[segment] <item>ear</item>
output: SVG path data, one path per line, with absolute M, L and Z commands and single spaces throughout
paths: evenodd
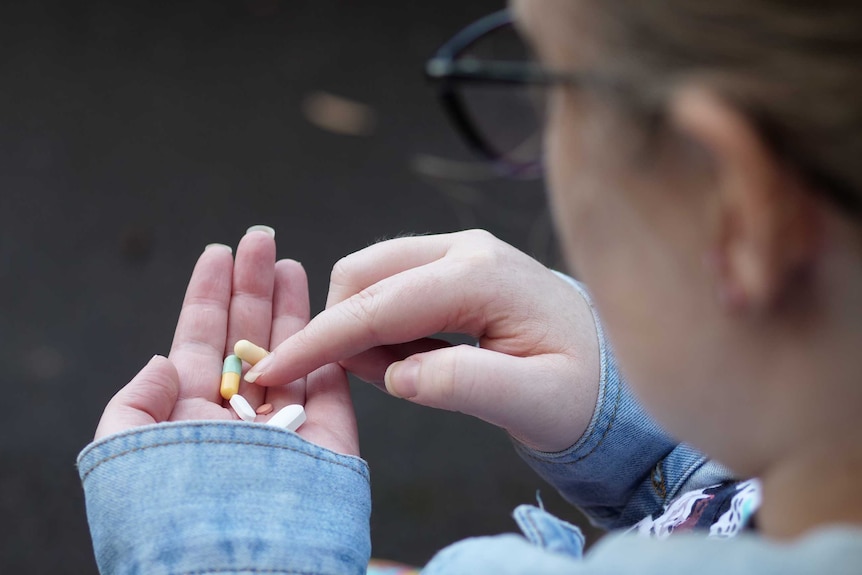
M 817 202 L 796 174 L 774 154 L 749 120 L 739 111 L 704 87 L 683 87 L 671 99 L 670 117 L 675 130 L 707 153 L 711 161 L 714 199 L 711 203 L 713 229 L 710 259 L 719 262 L 720 290 L 731 307 L 762 310 L 775 306 L 801 272 L 812 263 L 817 250 L 819 211 Z

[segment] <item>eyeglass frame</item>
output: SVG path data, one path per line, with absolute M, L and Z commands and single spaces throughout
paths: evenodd
M 547 69 L 533 62 L 464 60 L 458 60 L 462 53 L 490 34 L 504 28 L 513 26 L 513 18 L 510 9 L 504 9 L 483 17 L 463 29 L 446 42 L 426 64 L 425 73 L 427 78 L 438 83 L 440 101 L 451 122 L 466 143 L 483 158 L 491 162 L 498 171 L 509 177 L 522 178 L 538 177 L 543 173 L 542 161 L 520 162 L 512 159 L 493 145 L 471 119 L 466 105 L 458 90 L 458 84 L 465 83 L 515 85 L 539 85 L 544 86 L 563 85 L 576 86 L 588 84 L 595 86 L 607 86 L 617 84 L 606 77 L 591 73 L 559 72 Z

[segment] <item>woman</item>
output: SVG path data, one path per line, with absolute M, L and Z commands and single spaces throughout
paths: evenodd
M 97 556 L 102 570 L 363 572 L 368 555 L 368 475 L 358 451 L 343 367 L 409 401 L 467 412 L 508 430 L 524 458 L 599 524 L 629 532 L 606 538 L 583 559 L 578 531 L 537 508 L 520 507 L 515 515 L 525 534 L 464 541 L 442 551 L 426 568 L 427 572 L 650 573 L 760 573 L 857 572 L 862 556 L 862 499 L 855 490 L 862 476 L 862 361 L 857 351 L 862 343 L 862 231 L 860 227 L 862 124 L 860 6 L 848 0 L 810 5 L 763 0 L 637 2 L 625 0 L 515 0 L 511 9 L 541 64 L 474 61 L 468 48 L 505 28 L 505 15 L 496 15 L 458 35 L 428 70 L 442 79 L 457 116 L 473 142 L 515 172 L 533 167 L 522 146 L 500 152 L 458 106 L 457 89 L 480 82 L 545 89 L 545 163 L 556 221 L 568 262 L 591 292 L 602 323 L 597 323 L 585 290 L 483 232 L 393 240 L 348 256 L 334 268 L 326 310 L 309 322 L 304 277 L 295 262 L 274 263 L 273 235 L 252 231 L 241 241 L 235 263 L 224 248 L 206 250 L 192 276 L 170 359 L 156 358 L 108 404 L 95 443 L 79 458 Z M 251 403 L 304 403 L 310 419 L 297 436 L 255 424 L 182 421 L 235 417 L 217 401 L 218 372 L 225 350 L 241 337 L 271 346 L 275 352 L 245 375 Z M 449 347 L 428 337 L 442 331 L 472 334 L 480 345 Z M 629 385 L 658 423 L 646 416 L 629 392 Z

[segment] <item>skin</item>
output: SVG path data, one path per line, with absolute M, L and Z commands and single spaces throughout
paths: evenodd
M 692 83 L 678 87 L 667 104 L 668 127 L 658 141 L 649 142 L 649 160 L 643 161 L 644 143 L 623 114 L 594 95 L 561 90 L 553 94 L 547 133 L 551 198 L 568 261 L 591 287 L 621 364 L 644 403 L 671 432 L 731 466 L 742 475 L 759 475 L 764 483 L 764 503 L 758 520 L 764 534 L 791 537 L 828 522 L 862 522 L 862 502 L 851 485 L 862 478 L 861 364 L 857 350 L 862 341 L 862 312 L 857 295 L 862 287 L 858 225 L 828 205 L 775 156 L 743 115 L 724 102 L 712 87 Z M 588 8 L 559 0 L 519 0 L 513 3 L 522 27 L 548 67 L 567 70 L 599 66 L 602 51 L 584 40 L 580 53 L 570 30 L 574 15 L 589 23 Z
M 265 232 L 251 231 L 240 240 L 235 260 L 227 246 L 213 245 L 202 253 L 192 274 L 182 307 L 169 357 L 155 356 L 107 405 L 96 432 L 95 440 L 139 426 L 167 421 L 204 420 L 239 420 L 238 416 L 219 395 L 222 364 L 238 339 L 247 339 L 273 348 L 307 323 L 309 314 L 307 279 L 302 266 L 293 260 L 275 261 L 275 239 Z M 243 383 L 239 391 L 255 408 L 264 403 L 271 403 L 275 410 L 268 416 L 258 416 L 257 421 L 266 421 L 282 407 L 295 403 L 304 404 L 308 421 L 298 430 L 299 435 L 314 443 L 340 453 L 358 455 L 359 449 L 355 418 L 346 375 L 338 365 L 325 365 L 283 387 L 265 388 Z
M 646 141 L 636 125 L 604 98 L 584 90 L 552 91 L 546 140 L 550 197 L 568 264 L 590 287 L 627 378 L 644 403 L 669 431 L 731 467 L 742 476 L 760 476 L 765 493 L 757 524 L 766 536 L 792 538 L 824 524 L 862 523 L 862 506 L 856 487 L 862 479 L 862 355 L 860 226 L 828 205 L 773 154 L 743 115 L 727 104 L 713 87 L 694 82 L 679 86 L 666 101 L 666 124 L 657 140 Z M 336 452 L 358 453 L 355 429 L 343 368 L 409 401 L 474 415 L 502 427 L 523 443 L 543 451 L 558 451 L 574 443 L 586 428 L 595 406 L 599 373 L 596 333 L 591 311 L 577 292 L 540 264 L 485 232 L 472 232 L 385 241 L 342 259 L 333 270 L 326 310 L 308 322 L 306 282 L 295 263 L 274 263 L 274 248 L 256 233 L 243 238 L 234 263 L 225 249 L 204 252 L 193 275 L 169 359 L 154 359 L 108 406 L 96 437 L 165 419 L 236 418 L 216 398 L 222 357 L 237 338 L 269 342 L 273 352 L 245 376 L 256 385 L 240 391 L 258 403 L 304 401 L 310 419 L 299 434 Z M 568 70 L 601 66 L 603 54 L 585 5 L 569 0 L 517 0 L 513 5 L 521 28 L 547 67 Z M 474 336 L 481 346 L 450 346 L 431 337 L 442 331 Z

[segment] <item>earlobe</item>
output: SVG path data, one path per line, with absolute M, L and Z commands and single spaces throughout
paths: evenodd
M 703 267 L 709 279 L 716 300 L 722 309 L 730 313 L 743 313 L 749 306 L 749 300 L 747 294 L 736 279 L 735 275 L 728 272 L 726 252 L 720 245 L 710 246 L 703 256 Z
M 684 87 L 677 92 L 671 102 L 670 115 L 674 127 L 682 136 L 695 142 L 709 155 L 712 168 L 710 197 L 712 245 L 707 248 L 720 301 L 728 309 L 736 312 L 748 310 L 761 311 L 775 307 L 792 287 L 799 271 L 812 263 L 816 250 L 818 211 L 816 203 L 795 173 L 776 156 L 745 115 L 705 87 Z

